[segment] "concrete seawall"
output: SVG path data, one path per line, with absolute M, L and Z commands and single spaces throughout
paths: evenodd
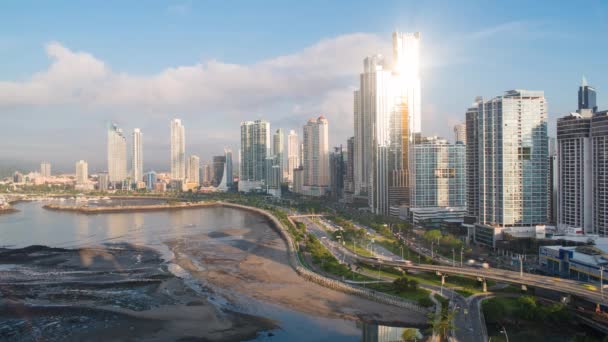
M 76 212 L 86 214 L 112 213 L 125 212 L 161 211 L 165 210 L 188 209 L 194 209 L 208 207 L 218 206 L 218 202 L 202 202 L 200 203 L 185 203 L 169 204 L 147 205 L 134 206 L 106 207 L 66 206 L 68 205 L 47 204 L 42 207 L 49 210 Z
M 287 230 L 277 218 L 268 211 L 257 208 L 231 203 L 223 202 L 218 202 L 218 204 L 227 207 L 242 209 L 257 213 L 267 218 L 272 224 L 272 226 L 286 243 L 288 250 L 288 258 L 291 266 L 302 278 L 328 288 L 349 294 L 354 295 L 375 301 L 380 303 L 392 305 L 424 314 L 431 312 L 426 308 L 421 306 L 416 303 L 394 296 L 380 292 L 355 286 L 320 275 L 307 269 L 301 262 L 297 254 L 297 247 L 291 236 Z

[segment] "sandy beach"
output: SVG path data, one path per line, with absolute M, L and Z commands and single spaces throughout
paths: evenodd
M 331 290 L 303 279 L 286 262 L 286 244 L 268 225 L 265 219 L 260 216 L 258 224 L 248 229 L 231 229 L 205 234 L 201 234 L 167 242 L 176 257 L 176 263 L 193 274 L 199 280 L 233 301 L 240 301 L 233 294 L 241 294 L 303 312 L 324 317 L 352 319 L 358 319 L 368 322 L 376 322 L 399 325 L 424 326 L 427 320 L 424 315 Z

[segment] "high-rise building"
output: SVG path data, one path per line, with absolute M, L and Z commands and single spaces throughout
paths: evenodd
M 227 191 L 231 189 L 233 184 L 232 160 L 232 151 L 229 149 L 225 149 L 224 154 L 224 161 L 223 166 L 222 177 L 220 182 L 217 188 L 222 191 Z
M 304 177 L 304 194 L 312 196 L 321 196 L 325 194 L 330 184 L 329 163 L 328 120 L 322 115 L 315 119 L 310 119 L 303 128 L 303 135 L 304 155 L 303 159 Z
M 513 236 L 533 236 L 544 232 L 544 226 L 547 222 L 548 164 L 547 105 L 543 91 L 511 90 L 500 96 L 487 101 L 477 102 L 477 126 L 473 128 L 477 130 L 478 169 L 473 178 L 479 181 L 479 205 L 478 222 L 475 226 L 475 238 L 477 242 L 492 245 L 507 233 Z
M 212 166 L 213 170 L 213 174 L 211 183 L 213 187 L 218 187 L 222 181 L 224 174 L 226 159 L 225 155 L 220 155 L 222 156 L 214 156 L 213 158 L 213 162 Z
M 284 144 L 285 146 L 283 130 L 279 128 L 275 132 L 273 136 L 273 148 L 272 153 L 276 158 L 276 162 L 279 167 L 281 176 L 280 177 L 281 179 L 285 177 L 283 175 L 285 170 L 284 159 L 285 155 L 284 150 Z
M 81 160 L 77 162 L 76 162 L 75 166 L 76 174 L 76 183 L 77 185 L 81 185 L 88 184 L 88 164 L 85 160 Z
M 593 207 L 592 154 L 591 125 L 592 118 L 590 114 L 582 115 L 578 113 L 572 113 L 567 116 L 558 119 L 557 124 L 558 182 L 558 217 L 557 226 L 560 231 L 586 233 L 593 233 Z
M 344 185 L 345 199 L 348 202 L 352 201 L 352 197 L 354 194 L 354 165 L 355 143 L 355 137 L 350 137 L 347 141 L 347 150 L 345 178 Z
M 464 209 L 466 205 L 466 186 L 465 147 L 462 143 L 450 144 L 443 138 L 431 137 L 414 146 L 415 179 L 412 200 L 412 207 L 420 208 L 439 207 L 458 207 Z
M 248 192 L 257 189 L 264 190 L 264 183 L 266 176 L 266 159 L 270 154 L 270 124 L 266 121 L 260 119 L 255 121 L 247 121 L 241 123 L 241 138 L 240 157 L 241 155 L 240 168 L 238 190 L 242 192 Z
M 134 183 L 141 182 L 143 178 L 143 155 L 142 140 L 143 134 L 139 128 L 134 128 L 132 136 L 133 140 L 132 141 L 132 182 Z
M 109 174 L 105 172 L 103 172 L 98 174 L 98 190 L 102 192 L 107 191 L 109 187 Z
M 265 183 L 266 192 L 271 195 L 275 197 L 281 197 L 281 171 L 279 157 L 275 155 L 271 155 L 266 158 L 266 165 L 265 169 L 267 173 Z
M 342 146 L 334 147 L 334 152 L 330 153 L 329 159 L 330 177 L 330 185 L 329 190 L 331 199 L 335 201 L 343 200 L 344 196 L 344 183 L 346 176 L 346 168 L 345 163 L 344 152 Z
M 47 162 L 42 162 L 40 166 L 40 176 L 44 178 L 48 178 L 51 177 L 51 164 Z
M 146 189 L 150 191 L 156 190 L 155 189 L 155 185 L 157 182 L 157 175 L 155 171 L 150 171 L 144 174 L 144 181 L 146 185 Z
M 202 176 L 201 180 L 203 185 L 206 186 L 210 186 L 213 178 L 213 174 L 212 167 L 210 163 L 205 163 L 202 167 Z
M 466 127 L 466 123 L 459 123 L 454 126 L 454 133 L 455 143 L 459 142 L 466 145 L 467 144 Z
M 421 131 L 421 116 L 419 64 L 419 47 L 420 37 L 419 33 L 406 33 L 394 32 L 393 37 L 393 64 L 388 64 L 381 55 L 368 56 L 364 61 L 364 71 L 360 77 L 360 87 L 354 94 L 355 133 L 354 150 L 354 182 L 356 194 L 367 194 L 369 206 L 375 214 L 389 215 L 391 208 L 409 205 L 409 179 L 410 175 L 409 150 L 413 135 Z
M 421 133 L 421 83 L 419 71 L 420 49 L 420 32 L 411 33 L 393 32 L 393 69 L 395 74 L 398 78 L 398 87 L 399 97 L 406 98 L 409 128 L 410 133 Z
M 596 104 L 596 92 L 595 88 L 587 85 L 586 77 L 583 77 L 581 85 L 578 91 L 578 112 L 580 113 L 584 110 L 589 110 L 593 113 L 597 112 L 598 108 Z
M 603 237 L 608 237 L 608 139 L 608 110 L 606 111 L 596 112 L 593 116 L 591 122 L 592 164 L 592 181 L 593 187 L 592 210 L 592 222 L 594 229 L 594 233 L 598 234 Z
M 199 157 L 195 155 L 191 155 L 188 160 L 188 164 L 187 181 L 188 183 L 192 183 L 197 185 L 200 184 L 200 159 Z
M 108 139 L 107 144 L 108 170 L 109 182 L 115 187 L 123 182 L 128 177 L 127 166 L 127 145 L 125 137 L 122 130 L 115 124 L 111 124 L 108 129 Z
M 479 109 L 482 107 L 483 101 L 482 97 L 477 97 L 472 105 L 466 112 L 466 138 L 467 142 L 466 147 L 466 171 L 467 193 L 467 215 L 470 221 L 475 222 L 478 220 L 479 212 L 479 192 L 480 188 L 479 184 L 479 132 L 478 128 L 479 122 L 478 118 L 480 113 Z
M 227 148 L 225 150 L 225 166 L 224 177 L 226 180 L 226 185 L 229 189 L 233 186 L 234 182 L 233 160 L 232 155 L 232 150 Z
M 293 174 L 294 170 L 300 166 L 299 155 L 299 149 L 300 145 L 299 141 L 298 136 L 295 130 L 290 130 L 288 135 L 288 139 L 287 158 L 288 158 L 287 165 L 288 170 L 287 171 L 287 178 L 289 183 L 292 184 L 293 182 Z
M 186 180 L 186 168 L 185 145 L 185 129 L 180 119 L 173 119 L 170 124 L 171 132 L 171 178 L 175 180 Z

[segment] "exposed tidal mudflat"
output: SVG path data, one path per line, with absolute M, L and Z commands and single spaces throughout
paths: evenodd
M 128 339 L 132 337 L 148 340 L 179 339 L 301 341 L 317 340 L 336 341 L 360 341 L 362 322 L 422 327 L 427 319 L 422 315 L 327 289 L 301 279 L 286 262 L 286 246 L 262 216 L 242 210 L 218 207 L 156 212 L 111 213 L 87 215 L 70 212 L 45 211 L 39 201 L 17 204 L 20 212 L 0 217 L 0 244 L 4 249 L 0 254 L 0 323 L 0 339 L 8 338 L 45 336 L 52 341 L 56 335 L 69 339 L 97 338 Z M 52 249 L 41 247 L 17 250 L 31 245 L 39 245 L 60 248 Z

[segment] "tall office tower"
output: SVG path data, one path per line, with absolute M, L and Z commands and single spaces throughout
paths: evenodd
M 345 162 L 344 157 L 344 152 L 342 146 L 334 147 L 334 152 L 330 153 L 329 157 L 330 179 L 330 185 L 329 189 L 330 193 L 330 198 L 334 201 L 339 201 L 343 199 L 344 195 L 344 183 L 346 172 Z
M 77 162 L 76 162 L 75 166 L 76 174 L 76 184 L 79 185 L 87 184 L 88 182 L 88 164 L 85 160 L 81 160 Z
M 400 206 L 409 205 L 409 179 L 410 175 L 409 154 L 409 146 L 414 135 L 420 132 L 420 118 L 419 33 L 406 33 L 394 32 L 393 37 L 393 62 L 390 66 L 381 55 L 368 56 L 364 61 L 364 71 L 360 77 L 360 88 L 354 92 L 355 137 L 354 172 L 355 193 L 362 195 L 367 194 L 370 207 L 375 214 L 389 215 L 391 206 L 396 210 Z
M 232 150 L 227 148 L 224 150 L 225 158 L 225 168 L 224 177 L 226 180 L 226 186 L 229 188 L 233 186 L 234 182 L 233 161 L 232 154 Z
M 134 128 L 132 138 L 133 138 L 132 145 L 132 182 L 135 183 L 143 181 L 143 150 L 142 146 L 143 142 L 142 140 L 143 134 L 139 128 Z
M 581 85 L 578 91 L 578 112 L 581 113 L 585 110 L 589 110 L 593 113 L 597 112 L 598 108 L 596 104 L 596 92 L 595 88 L 587 85 L 586 77 L 583 76 Z
M 412 200 L 412 206 L 418 208 L 441 207 L 460 207 L 463 215 L 466 204 L 466 172 L 465 161 L 466 147 L 462 144 L 450 144 L 444 139 L 433 137 L 425 140 L 421 143 L 414 146 L 415 182 Z
M 126 179 L 128 174 L 127 169 L 127 142 L 122 130 L 115 124 L 111 124 L 108 129 L 108 142 L 107 140 L 108 173 L 109 181 L 115 188 L 117 184 L 121 184 Z
M 175 180 L 185 180 L 186 176 L 186 168 L 185 145 L 185 129 L 180 119 L 173 119 L 170 124 L 171 132 L 171 178 Z
M 281 175 L 280 179 L 284 178 L 283 175 L 285 167 L 284 162 L 285 153 L 284 152 L 284 146 L 285 144 L 283 130 L 279 128 L 275 132 L 273 136 L 273 148 L 272 153 L 276 158 L 276 162 L 279 166 Z
M 328 120 L 322 115 L 315 119 L 310 119 L 303 128 L 303 136 L 304 154 L 303 158 L 304 176 L 304 194 L 312 196 L 324 196 L 330 184 L 329 169 L 329 153 L 328 130 Z
M 47 162 L 42 162 L 40 166 L 40 173 L 41 177 L 47 178 L 51 177 L 51 164 Z
M 454 126 L 454 131 L 455 143 L 459 142 L 466 145 L 467 143 L 467 139 L 466 123 L 459 123 Z
M 191 155 L 188 160 L 188 164 L 187 181 L 189 183 L 200 184 L 200 159 L 199 157 L 195 155 Z
M 299 147 L 300 145 L 297 133 L 293 130 L 290 130 L 288 137 L 287 159 L 288 157 L 287 168 L 288 168 L 287 173 L 288 182 L 291 184 L 293 183 L 293 176 L 294 170 L 300 166 L 299 157 Z
M 213 168 L 213 175 L 211 183 L 214 187 L 218 187 L 222 181 L 224 174 L 226 159 L 225 155 L 220 155 L 222 156 L 214 156 L 213 159 L 212 170 Z
M 421 132 L 421 83 L 419 71 L 420 49 L 420 32 L 411 33 L 393 32 L 393 69 L 399 80 L 397 90 L 400 96 L 406 99 L 408 107 L 407 108 L 409 126 L 409 130 L 412 134 Z
M 102 192 L 107 191 L 109 186 L 109 174 L 105 172 L 103 172 L 98 174 L 98 190 Z
M 270 154 L 270 125 L 267 121 L 261 120 L 254 121 L 241 122 L 241 140 L 240 155 L 241 157 L 238 190 L 242 192 L 248 192 L 257 189 L 263 189 L 264 183 L 266 176 L 266 159 Z
M 501 239 L 505 232 L 513 236 L 532 236 L 544 229 L 547 219 L 547 190 L 548 168 L 547 105 L 543 91 L 511 90 L 496 98 L 479 103 L 477 116 L 479 172 L 476 178 L 480 182 L 479 195 L 479 215 L 478 222 L 475 226 L 475 238 L 477 242 L 494 246 L 497 239 Z
M 348 202 L 352 201 L 352 196 L 354 193 L 354 165 L 355 143 L 355 137 L 350 137 L 347 141 L 346 165 L 344 186 L 345 198 Z
M 146 185 L 146 189 L 151 191 L 155 189 L 155 185 L 157 182 L 157 175 L 155 171 L 150 171 L 144 174 L 144 181 Z
M 470 218 L 467 220 L 473 223 L 478 220 L 479 212 L 479 139 L 479 109 L 482 105 L 483 101 L 482 97 L 477 97 L 472 105 L 466 112 L 466 138 L 467 142 L 466 147 L 466 171 L 467 193 L 467 216 Z

